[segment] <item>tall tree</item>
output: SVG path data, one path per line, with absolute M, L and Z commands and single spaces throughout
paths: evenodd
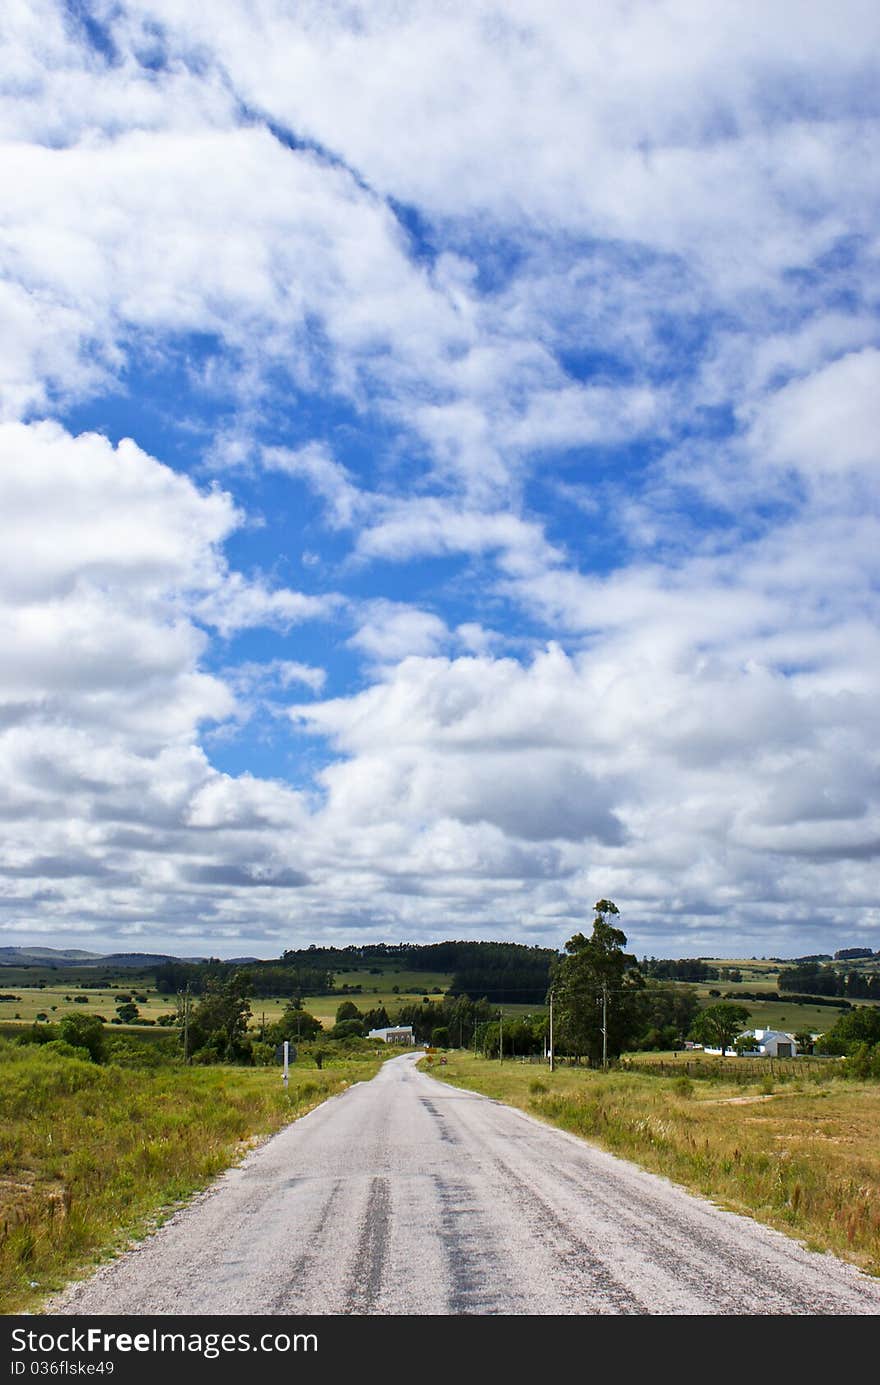
M 693 1022 L 690 1032 L 690 1037 L 708 1046 L 720 1048 L 722 1056 L 733 1046 L 737 1037 L 744 1029 L 748 1021 L 750 1013 L 746 1007 L 724 1002 L 703 1009 Z
M 248 997 L 251 983 L 250 975 L 243 972 L 236 972 L 223 980 L 211 980 L 208 984 L 204 996 L 193 1011 L 189 1026 L 189 1044 L 191 1052 L 196 1053 L 200 1050 L 213 1050 L 218 1058 L 233 1062 L 251 1059 L 247 1031 L 251 1008 Z
M 71 1012 L 62 1016 L 60 1024 L 60 1038 L 73 1046 L 87 1050 L 93 1062 L 101 1064 L 105 1055 L 105 1044 L 103 1024 L 99 1017 L 75 1012 Z
M 640 1020 L 636 998 L 645 984 L 635 957 L 623 951 L 627 941 L 625 933 L 610 922 L 608 917 L 620 915 L 617 907 L 611 900 L 601 899 L 594 905 L 595 914 L 591 937 L 578 932 L 565 945 L 566 956 L 557 960 L 550 977 L 560 1041 L 573 1053 L 586 1056 L 594 1063 L 617 1057 L 638 1032 Z

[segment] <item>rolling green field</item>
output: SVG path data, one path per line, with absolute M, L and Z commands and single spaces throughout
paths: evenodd
M 103 1015 L 109 1024 L 116 1019 L 116 996 L 120 995 L 146 996 L 146 1000 L 137 1000 L 141 1020 L 152 1021 L 176 1011 L 176 997 L 158 993 L 151 980 L 121 968 L 110 984 L 94 991 L 87 983 L 95 977 L 95 970 L 4 967 L 0 969 L 0 994 L 13 995 L 14 1000 L 0 1000 L 0 1022 L 33 1023 L 39 1013 L 56 1021 L 69 1010 Z M 452 980 L 450 973 L 405 970 L 385 958 L 334 973 L 335 994 L 305 995 L 303 1005 L 330 1029 L 341 1001 L 349 998 L 363 1011 L 384 1006 L 392 1018 L 398 1006 L 419 1001 L 427 995 L 431 1004 L 440 1003 Z M 787 964 L 764 959 L 712 959 L 707 959 L 722 972 L 738 968 L 743 980 L 734 982 L 723 976 L 716 981 L 671 983 L 694 991 L 702 1006 L 714 1003 L 721 997 L 735 999 L 744 992 L 776 994 L 779 971 Z M 744 998 L 751 1026 L 822 1034 L 844 1010 L 826 1005 L 795 1004 L 790 1000 L 759 1000 Z M 283 996 L 252 999 L 252 1032 L 280 1018 L 288 1001 Z M 514 1017 L 544 1012 L 542 1005 L 503 1003 L 504 1015 Z
M 183 1201 L 245 1155 L 254 1144 L 353 1082 L 370 1078 L 381 1067 L 381 1057 L 329 1060 L 319 1072 L 312 1063 L 291 1066 L 288 1091 L 284 1090 L 278 1069 L 164 1066 L 143 1069 L 97 1064 L 55 1054 L 48 1048 L 0 1040 L 0 1313 L 36 1311 L 44 1298 L 160 1223 Z
M 109 1024 L 116 1014 L 115 995 L 146 995 L 146 1002 L 137 1002 L 142 1017 L 155 1020 L 161 1015 L 176 1012 L 175 998 L 159 995 L 152 985 L 134 985 L 122 982 L 118 985 L 98 991 L 83 988 L 77 984 L 55 985 L 47 984 L 44 988 L 15 986 L 6 983 L 0 971 L 0 994 L 15 994 L 17 1000 L 0 1001 L 0 1021 L 19 1019 L 32 1024 L 39 1013 L 46 1013 L 51 1021 L 55 1021 L 64 1013 L 81 1010 L 87 1014 L 101 1014 Z
M 77 982 L 55 984 L 49 979 L 44 985 L 13 983 L 0 972 L 0 994 L 15 996 L 14 1000 L 0 1000 L 0 1022 L 17 1021 L 30 1025 L 41 1012 L 54 1022 L 64 1013 L 80 1010 L 87 1014 L 100 1014 L 111 1024 L 116 1014 L 116 995 L 146 996 L 144 1001 L 137 1000 L 140 1019 L 157 1021 L 160 1016 L 176 1012 L 176 997 L 160 994 L 151 982 L 133 982 L 123 973 L 109 986 L 96 990 Z M 441 1001 L 451 979 L 449 974 L 388 971 L 378 977 L 362 970 L 336 974 L 337 994 L 304 997 L 304 1007 L 329 1027 L 334 1023 L 337 1009 L 344 1000 L 351 999 L 364 1011 L 384 1005 L 388 1008 L 420 1000 L 427 994 L 432 1004 Z M 288 1000 L 283 996 L 252 999 L 252 1028 L 259 1028 L 264 1015 L 266 1024 L 280 1019 Z M 353 987 L 359 984 L 363 987 L 359 993 L 340 993 L 343 986 Z
M 832 1252 L 874 1274 L 880 1274 L 880 1084 L 851 1082 L 834 1075 L 834 1061 L 790 1060 L 790 1071 L 783 1078 L 754 1063 L 755 1081 L 743 1084 L 742 1059 L 711 1063 L 712 1079 L 694 1080 L 686 1076 L 559 1067 L 552 1075 L 544 1065 L 490 1061 L 452 1052 L 445 1067 L 431 1066 L 434 1078 L 486 1094 L 598 1144 L 721 1204 L 797 1237 L 813 1249 Z

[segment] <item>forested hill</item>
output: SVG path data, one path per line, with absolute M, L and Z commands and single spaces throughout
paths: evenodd
M 368 944 L 341 948 L 312 946 L 305 949 L 285 951 L 278 960 L 250 962 L 244 965 L 212 959 L 202 964 L 166 961 L 155 970 L 158 990 L 171 994 L 188 985 L 197 993 L 210 978 L 223 976 L 234 970 L 247 970 L 254 995 L 315 994 L 333 992 L 336 974 L 376 970 L 451 974 L 450 992 L 478 999 L 485 996 L 497 1003 L 543 1003 L 548 989 L 550 964 L 555 956 L 554 950 L 506 942 L 449 941 L 430 944 Z

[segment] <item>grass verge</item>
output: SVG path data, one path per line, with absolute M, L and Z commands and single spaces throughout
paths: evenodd
M 35 1311 L 50 1293 L 156 1226 L 191 1195 L 242 1158 L 252 1145 L 350 1084 L 373 1076 L 382 1060 L 367 1058 L 334 1062 L 321 1070 L 292 1068 L 286 1093 L 277 1069 L 164 1066 L 143 1069 L 105 1065 L 57 1055 L 43 1048 L 0 1041 L 0 1313 Z
M 563 1068 L 551 1073 L 542 1066 L 491 1061 L 450 1053 L 446 1067 L 430 1069 L 438 1079 L 488 1095 L 589 1140 L 714 1201 L 797 1237 L 812 1249 L 830 1252 L 880 1276 L 880 1085 L 821 1075 L 778 1081 L 756 1079 L 751 1085 L 725 1080 L 722 1068 L 709 1079 Z

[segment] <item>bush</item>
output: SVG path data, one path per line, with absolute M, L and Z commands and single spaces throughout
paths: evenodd
M 95 1016 L 71 1013 L 62 1017 L 59 1028 L 60 1038 L 72 1046 L 86 1049 L 94 1063 L 101 1063 L 105 1055 L 104 1031 L 101 1021 Z
M 845 1075 L 861 1080 L 880 1079 L 880 1043 L 872 1044 L 864 1042 L 855 1046 L 846 1060 L 845 1065 Z
M 53 1053 L 60 1057 L 78 1059 L 84 1061 L 91 1061 L 91 1055 L 86 1048 L 73 1045 L 61 1039 L 54 1039 L 42 1046 L 44 1053 Z
M 329 1032 L 329 1038 L 336 1040 L 363 1036 L 363 1030 L 362 1021 L 353 1018 L 337 1022 Z
M 361 1013 L 356 1005 L 350 1001 L 344 1001 L 337 1008 L 335 1019 L 337 1025 L 349 1021 L 360 1021 L 361 1017 Z
M 17 1036 L 16 1042 L 20 1045 L 35 1044 L 44 1045 L 58 1038 L 59 1034 L 59 1026 L 47 1024 L 43 1025 L 35 1023 L 29 1030 Z

